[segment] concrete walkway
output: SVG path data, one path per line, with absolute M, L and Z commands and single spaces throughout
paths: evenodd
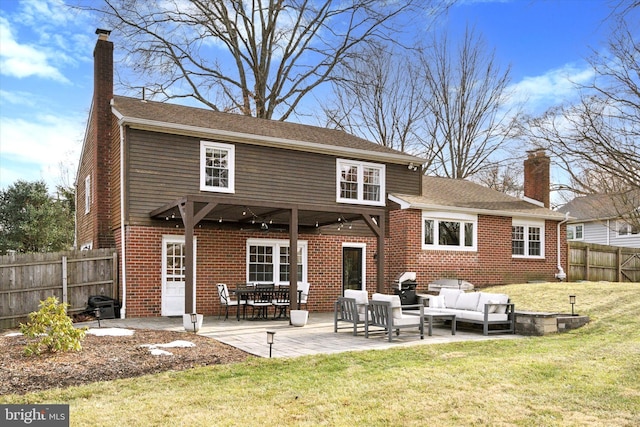
M 333 313 L 321 313 L 311 312 L 307 324 L 303 327 L 290 326 L 288 320 L 273 320 L 263 321 L 237 320 L 231 317 L 226 321 L 213 316 L 204 318 L 203 325 L 197 334 L 212 338 L 260 357 L 270 357 L 266 331 L 276 331 L 271 357 L 293 357 L 317 354 L 329 354 L 350 351 L 378 350 L 419 345 L 426 345 L 465 341 L 477 341 L 522 338 L 518 335 L 504 334 L 483 336 L 481 331 L 467 331 L 458 329 L 455 335 L 451 335 L 450 327 L 434 326 L 432 336 L 428 336 L 426 325 L 424 341 L 416 331 L 402 329 L 399 336 L 394 335 L 391 344 L 383 334 L 370 335 L 368 339 L 364 337 L 364 332 L 360 332 L 357 336 L 352 336 L 352 328 L 340 329 L 334 334 Z M 181 318 L 155 317 L 157 318 L 107 319 L 101 320 L 101 328 L 112 327 L 142 329 L 158 329 L 185 332 Z M 82 326 L 97 327 L 97 321 L 87 322 Z M 341 326 L 349 326 L 345 322 Z

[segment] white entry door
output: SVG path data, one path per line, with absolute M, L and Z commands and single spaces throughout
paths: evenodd
M 180 316 L 184 314 L 185 300 L 185 251 L 184 236 L 163 236 L 163 263 L 162 286 L 162 297 L 161 316 Z M 196 243 L 194 238 L 194 310 L 195 308 L 195 253 Z

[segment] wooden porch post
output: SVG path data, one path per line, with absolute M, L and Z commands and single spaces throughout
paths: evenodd
M 297 254 L 298 242 L 298 215 L 299 211 L 297 207 L 293 207 L 290 212 L 290 222 L 289 226 L 290 230 L 289 236 L 290 242 L 290 271 L 289 275 L 290 283 L 290 302 L 291 306 L 297 308 L 298 300 L 297 286 L 298 278 L 297 266 L 298 262 Z
M 377 235 L 377 255 L 378 253 L 377 262 L 377 293 L 384 293 L 385 291 L 384 281 L 385 254 L 385 214 L 384 212 L 380 214 L 378 228 L 379 226 L 379 232 Z
M 385 255 L 385 212 L 380 212 L 377 225 L 370 215 L 366 214 L 362 214 L 362 216 L 368 226 L 377 237 L 377 280 L 376 291 L 379 293 L 384 293 L 384 277 Z
M 194 312 L 193 300 L 194 292 L 194 252 L 193 248 L 194 220 L 194 205 L 193 201 L 186 201 L 180 208 L 185 231 L 185 314 L 189 314 Z

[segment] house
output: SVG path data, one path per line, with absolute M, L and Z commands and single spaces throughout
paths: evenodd
M 95 88 L 76 180 L 76 244 L 83 248 L 116 247 L 120 260 L 119 289 L 122 316 L 169 316 L 195 312 L 212 315 L 220 310 L 215 283 L 234 285 L 247 282 L 290 283 L 294 290 L 299 282 L 311 283 L 309 310 L 328 311 L 345 288 L 391 293 L 395 276 L 404 271 L 416 271 L 419 291 L 431 281 L 442 277 L 459 277 L 481 285 L 553 279 L 565 261 L 563 216 L 548 209 L 549 159 L 542 152 L 531 156 L 525 166 L 534 185 L 524 192 L 533 199 L 524 202 L 469 182 L 423 177 L 420 159 L 335 130 L 292 123 L 280 122 L 113 95 L 113 44 L 108 39 L 109 31 L 99 30 L 94 54 Z
M 567 224 L 567 239 L 571 241 L 632 248 L 640 248 L 640 191 L 615 194 L 594 194 L 575 198 L 560 208 L 559 212 L 571 215 Z

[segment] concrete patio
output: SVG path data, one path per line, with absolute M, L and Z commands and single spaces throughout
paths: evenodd
M 288 320 L 238 320 L 230 316 L 226 321 L 215 316 L 204 318 L 203 325 L 197 334 L 212 338 L 260 357 L 270 357 L 266 331 L 276 331 L 271 357 L 293 357 L 317 354 L 329 354 L 350 351 L 378 350 L 411 346 L 439 344 L 452 342 L 496 340 L 522 338 L 522 336 L 510 334 L 483 336 L 481 331 L 464 330 L 458 329 L 455 335 L 451 335 L 450 326 L 434 326 L 432 336 L 428 336 L 426 325 L 424 340 L 421 340 L 417 331 L 402 330 L 399 336 L 394 336 L 391 344 L 383 334 L 370 335 L 368 339 L 364 337 L 364 332 L 360 332 L 357 336 L 352 336 L 352 328 L 340 329 L 334 334 L 333 313 L 321 313 L 311 312 L 307 324 L 303 327 L 290 326 Z M 112 327 L 142 329 L 158 329 L 185 332 L 181 318 L 171 317 L 155 317 L 157 318 L 101 319 L 101 328 Z M 97 321 L 83 323 L 83 326 L 97 327 Z

